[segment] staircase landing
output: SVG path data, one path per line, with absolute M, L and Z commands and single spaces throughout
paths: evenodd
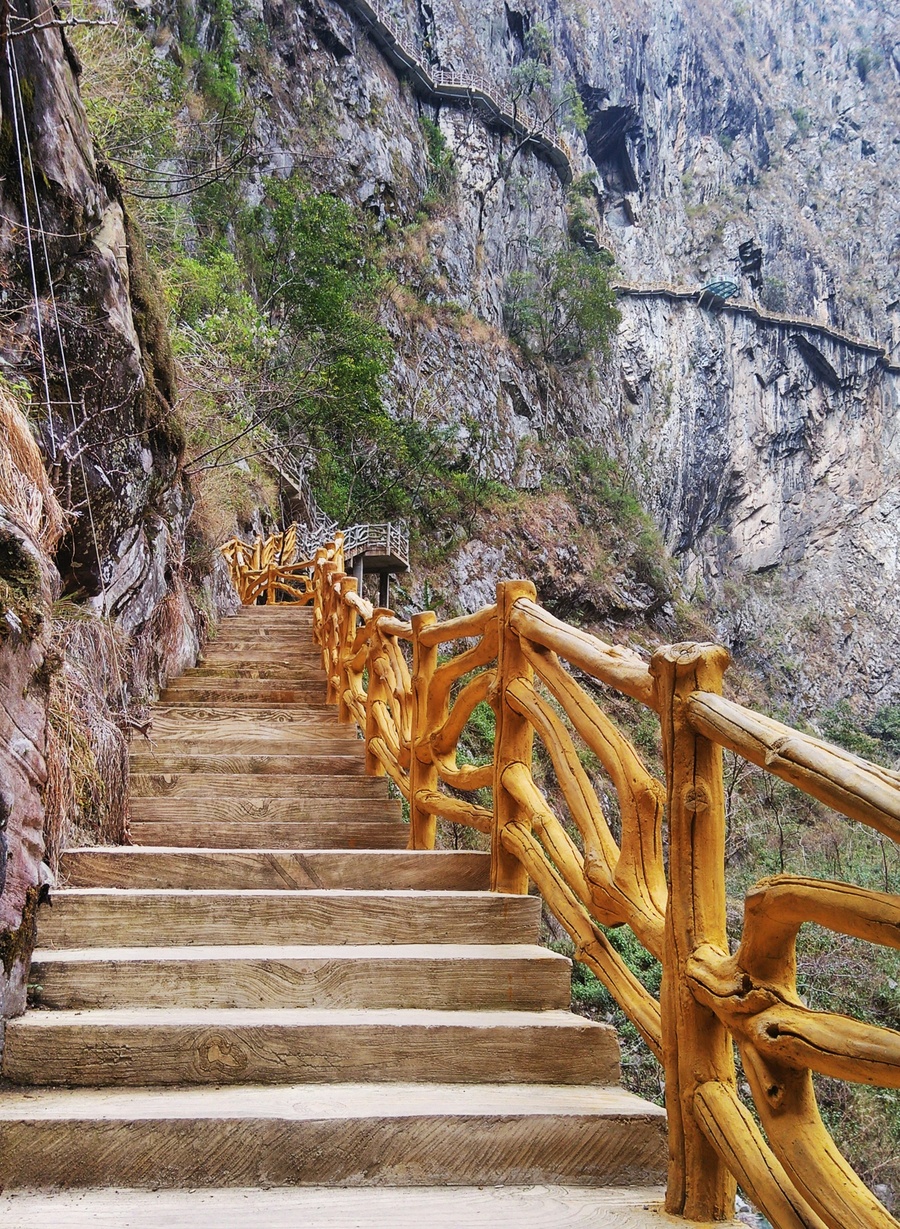
M 408 852 L 399 803 L 388 798 L 385 782 L 365 777 L 363 745 L 329 706 L 306 608 L 247 609 L 227 623 L 199 666 L 171 684 L 154 712 L 152 741 L 132 749 L 131 847 L 71 850 L 64 857 L 65 884 L 39 916 L 39 945 L 32 968 L 34 1008 L 7 1026 L 0 1103 L 0 1212 L 3 1224 L 379 1225 L 614 1225 L 638 1229 L 660 1222 L 645 1206 L 660 1199 L 666 1155 L 663 1112 L 618 1087 L 618 1042 L 612 1029 L 569 1013 L 569 962 L 538 945 L 539 900 L 487 892 L 488 855 L 474 852 Z

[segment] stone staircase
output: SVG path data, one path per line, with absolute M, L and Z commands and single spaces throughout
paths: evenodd
M 422 1203 L 398 1188 L 486 1187 L 462 1221 L 431 1208 L 434 1224 L 481 1223 L 475 1204 L 488 1198 L 487 1224 L 505 1224 L 498 1198 L 523 1186 L 596 1188 L 596 1201 L 571 1196 L 595 1224 L 644 1225 L 666 1168 L 663 1112 L 618 1088 L 618 1042 L 612 1029 L 568 1012 L 570 962 L 538 945 L 539 899 L 487 892 L 489 855 L 473 852 L 409 852 L 399 803 L 388 798 L 385 781 L 365 777 L 363 744 L 327 704 L 309 609 L 277 606 L 246 609 L 227 623 L 199 666 L 171 684 L 154 712 L 152 740 L 132 748 L 131 847 L 72 849 L 64 856 L 65 885 L 42 910 L 31 978 L 36 1007 L 7 1026 L 0 1094 L 0 1220 L 15 1212 L 50 1223 L 87 1224 L 91 1206 L 102 1223 L 105 1192 L 73 1205 L 73 1188 L 131 1188 L 116 1224 L 158 1224 L 160 1188 L 184 1211 L 187 1188 L 204 1188 L 212 1224 L 256 1223 L 224 1215 L 228 1188 L 309 1187 L 280 1195 L 265 1223 L 411 1225 Z M 379 1187 L 359 1221 L 339 1212 L 325 1187 Z M 64 1188 L 63 1193 L 26 1195 L 25 1188 Z M 513 1223 L 527 1223 L 521 1191 Z M 314 1193 L 328 1213 L 316 1220 Z

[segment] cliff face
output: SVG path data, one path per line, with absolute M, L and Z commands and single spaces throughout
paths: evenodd
M 301 165 L 316 183 L 366 205 L 381 223 L 405 226 L 394 267 L 428 309 L 391 318 L 399 353 L 392 399 L 408 409 L 408 389 L 427 383 L 436 412 L 457 425 L 475 422 L 484 470 L 528 489 L 540 485 L 544 445 L 573 437 L 601 444 L 630 474 L 680 562 L 687 594 L 704 594 L 715 605 L 720 635 L 736 646 L 784 656 L 794 696 L 810 707 L 843 693 L 871 706 L 897 699 L 897 554 L 898 424 L 896 194 L 897 29 L 875 3 L 797 4 L 755 0 L 728 8 L 704 3 L 469 5 L 463 0 L 392 6 L 388 18 L 427 70 L 465 73 L 508 95 L 513 68 L 527 55 L 527 31 L 543 21 L 553 36 L 551 103 L 566 79 L 576 84 L 590 121 L 583 136 L 561 121 L 574 175 L 594 174 L 588 231 L 616 257 L 623 320 L 608 361 L 555 373 L 531 365 L 503 336 L 503 305 L 511 273 L 527 265 L 532 241 L 556 242 L 571 223 L 572 196 L 547 160 L 486 120 L 476 108 L 431 103 L 397 74 L 351 5 L 312 0 L 302 9 L 266 3 L 258 12 L 272 38 L 263 68 L 244 83 L 263 108 L 264 173 Z M 455 186 L 437 210 L 409 226 L 428 184 L 427 150 L 417 121 L 422 113 L 435 118 L 455 160 Z M 739 310 L 688 294 L 717 276 L 735 281 Z M 512 546 L 495 559 L 466 601 L 490 587 L 493 569 L 516 563 Z
M 57 486 L 79 510 L 59 564 L 71 588 L 79 589 L 133 629 L 148 618 L 165 591 L 166 527 L 183 515 L 183 490 L 175 474 L 179 440 L 172 432 L 173 368 L 164 327 L 139 237 L 132 234 L 115 178 L 96 158 L 77 87 L 78 62 L 59 29 L 49 27 L 11 40 L 11 72 L 0 74 L 5 179 L 0 192 L 0 261 L 7 272 L 7 310 L 0 335 L 0 354 L 6 367 L 32 385 L 43 448 Z M 35 2 L 22 17 L 34 22 L 46 10 Z
M 86 834 L 122 840 L 125 829 L 126 732 L 159 679 L 195 658 L 203 623 L 186 599 L 180 576 L 189 496 L 178 466 L 181 440 L 173 419 L 174 370 L 158 291 L 113 174 L 96 159 L 78 91 L 78 61 L 43 4 L 34 3 L 14 19 L 8 57 L 0 71 L 0 298 L 0 360 L 4 377 L 0 391 L 0 1020 L 23 1009 L 39 884 L 53 879 L 51 866 L 73 825 L 86 820 Z M 52 508 L 52 533 L 44 524 Z

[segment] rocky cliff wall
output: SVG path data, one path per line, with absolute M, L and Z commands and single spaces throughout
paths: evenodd
M 0 1020 L 22 1010 L 40 884 L 52 881 L 55 859 L 74 826 L 85 825 L 81 839 L 124 839 L 126 824 L 127 737 L 160 680 L 195 660 L 208 617 L 188 598 L 183 568 L 190 495 L 180 467 L 182 442 L 174 411 L 174 367 L 158 288 L 114 175 L 96 156 L 78 92 L 79 61 L 43 3 L 19 5 L 0 75 L 0 366 L 0 791 Z M 41 537 L 37 525 L 52 503 L 56 530 Z M 211 614 L 223 593 L 206 580 L 204 603 Z
M 595 173 L 594 237 L 615 255 L 620 280 L 634 287 L 699 287 L 715 274 L 735 279 L 744 314 L 668 295 L 623 294 L 622 323 L 608 360 L 556 372 L 529 361 L 503 335 L 503 303 L 511 273 L 526 266 L 534 237 L 552 242 L 565 233 L 572 203 L 553 167 L 526 148 L 510 160 L 514 140 L 466 107 L 431 107 L 398 77 L 347 6 L 316 0 L 301 9 L 266 3 L 257 11 L 272 35 L 264 70 L 245 84 L 265 108 L 263 173 L 303 166 L 317 183 L 368 206 L 380 223 L 402 228 L 393 267 L 425 307 L 390 315 L 399 350 L 392 398 L 406 411 L 425 386 L 430 412 L 458 426 L 463 448 L 471 438 L 485 472 L 531 490 L 541 483 L 543 445 L 574 437 L 602 445 L 632 476 L 682 568 L 685 591 L 712 600 L 720 634 L 738 648 L 769 643 L 781 628 L 781 656 L 802 673 L 804 627 L 815 626 L 818 652 L 800 696 L 807 707 L 845 693 L 870 706 L 897 701 L 900 684 L 891 666 L 899 646 L 891 612 L 897 602 L 898 374 L 892 355 L 897 277 L 894 122 L 899 96 L 893 20 L 873 3 L 796 5 L 763 0 L 736 5 L 617 3 L 467 6 L 465 2 L 388 6 L 394 23 L 430 68 L 479 74 L 503 90 L 526 53 L 525 31 L 542 20 L 552 33 L 554 88 L 574 80 L 588 112 L 588 132 L 564 131 L 576 172 Z M 428 161 L 418 118 L 435 117 L 455 161 L 455 186 L 438 208 L 414 220 L 428 183 Z M 742 274 L 738 246 L 748 241 L 759 251 L 760 267 Z M 858 348 L 802 321 L 845 329 L 868 344 Z M 731 611 L 737 587 L 763 577 L 738 614 Z M 795 323 L 765 320 L 766 313 L 794 314 Z

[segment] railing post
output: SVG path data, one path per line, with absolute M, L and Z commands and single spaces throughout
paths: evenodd
M 337 648 L 336 644 L 335 609 L 336 596 L 332 581 L 338 570 L 337 565 L 330 560 L 323 564 L 321 570 L 323 594 L 322 663 L 326 673 L 326 702 L 330 704 L 335 703 L 335 688 L 332 680 Z
M 438 646 L 423 646 L 420 641 L 420 632 L 437 622 L 436 613 L 429 611 L 415 614 L 411 619 L 413 629 L 412 728 L 410 766 L 410 831 L 409 849 L 434 849 L 437 818 L 417 805 L 416 796 L 419 789 L 437 790 L 438 785 L 438 771 L 434 763 L 430 743 L 431 730 L 429 722 L 429 691 L 438 661 Z
M 316 643 L 323 647 L 324 623 L 324 577 L 323 568 L 328 555 L 325 547 L 319 547 L 314 554 L 313 579 L 313 636 Z
M 392 612 L 385 608 L 377 608 L 373 613 L 371 621 L 371 633 L 368 644 L 367 664 L 366 723 L 365 735 L 366 749 L 366 771 L 368 775 L 379 777 L 384 776 L 386 772 L 385 766 L 371 749 L 372 740 L 379 735 L 378 727 L 374 717 L 374 706 L 377 701 L 386 702 L 390 699 L 387 686 L 374 669 L 376 660 L 383 650 L 379 628 L 379 621 L 391 616 Z
M 517 635 L 509 625 L 510 610 L 519 598 L 536 599 L 536 591 L 533 583 L 523 580 L 498 581 L 496 595 L 499 639 L 497 673 L 495 688 L 496 728 L 494 751 L 493 819 L 491 842 L 491 891 L 525 894 L 528 889 L 528 875 L 520 861 L 503 846 L 501 837 L 504 826 L 512 822 L 529 822 L 525 811 L 503 785 L 503 774 L 510 764 L 522 762 L 530 772 L 532 761 L 533 729 L 529 720 L 516 712 L 507 701 L 505 690 L 514 679 L 521 678 L 529 682 L 533 680 L 533 671 L 523 652 Z
M 352 646 L 356 636 L 357 615 L 355 610 L 344 601 L 346 593 L 357 593 L 357 582 L 355 577 L 346 576 L 341 580 L 339 591 L 337 666 L 338 681 L 337 696 L 339 722 L 346 724 L 353 720 L 353 715 L 346 702 L 345 693 L 349 685 L 347 663 L 351 655 Z
M 669 1165 L 666 1211 L 702 1222 L 733 1218 L 736 1182 L 701 1130 L 692 1107 L 697 1086 L 714 1080 L 733 1090 L 736 1083 L 731 1037 L 712 1011 L 695 1000 L 686 977 L 686 963 L 697 948 L 708 944 L 727 954 L 725 879 L 725 814 L 721 747 L 693 731 L 686 714 L 686 700 L 696 690 L 721 694 L 723 676 L 729 660 L 726 649 L 716 645 L 677 644 L 657 650 L 649 667 L 656 681 L 667 782 L 669 837 L 669 902 L 667 907 L 661 996 L 662 1034 L 669 1141 Z

